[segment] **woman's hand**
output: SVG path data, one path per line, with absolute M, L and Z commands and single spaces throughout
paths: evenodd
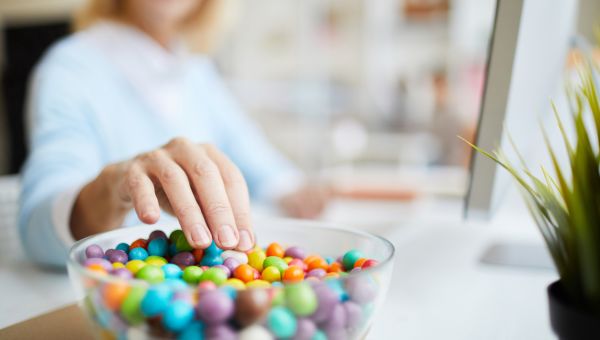
M 279 204 L 284 213 L 289 216 L 297 218 L 315 218 L 322 212 L 331 198 L 332 194 L 332 190 L 328 187 L 324 185 L 305 185 L 297 190 L 284 196 L 279 200 Z
M 158 221 L 161 208 L 175 215 L 179 221 L 189 243 L 196 248 L 205 248 L 214 240 L 220 248 L 246 250 L 253 248 L 254 242 L 249 207 L 249 197 L 246 183 L 239 169 L 223 154 L 213 146 L 207 144 L 197 145 L 184 138 L 175 138 L 163 147 L 140 155 L 129 161 L 107 166 L 97 178 L 82 189 L 76 201 L 71 218 L 71 229 L 74 236 L 78 238 L 119 226 L 129 210 L 133 208 L 142 222 L 152 224 Z

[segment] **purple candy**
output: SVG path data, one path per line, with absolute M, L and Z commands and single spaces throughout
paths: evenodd
M 119 262 L 124 264 L 127 263 L 128 259 L 128 254 L 121 250 L 114 250 L 109 254 L 107 254 L 107 259 L 112 263 Z
M 350 274 L 360 272 L 362 269 L 360 267 L 357 267 L 353 268 L 350 272 Z
M 100 246 L 96 244 L 91 244 L 93 245 L 88 246 L 85 251 L 86 257 L 87 259 L 96 258 L 103 258 L 104 254 L 104 252 Z
M 375 298 L 376 294 L 374 283 L 370 278 L 364 275 L 353 276 L 348 278 L 346 282 L 346 290 L 351 300 L 356 302 L 362 304 L 370 302 Z
M 148 242 L 158 238 L 168 239 L 167 235 L 162 231 L 160 230 L 155 230 L 151 232 L 148 238 Z
M 186 301 L 193 305 L 194 301 L 192 294 L 192 293 L 187 290 L 178 290 L 174 292 L 172 299 L 174 301 L 179 300 Z
M 114 249 L 107 249 L 104 254 L 104 257 L 108 259 L 108 257 L 116 250 Z
M 114 268 L 111 272 L 112 275 L 123 279 L 129 279 L 133 278 L 133 275 L 128 269 L 124 268 L 116 268 L 115 270 Z
M 221 324 L 219 325 L 213 325 L 207 328 L 205 332 L 205 338 L 208 340 L 233 340 L 237 339 L 236 332 L 229 326 L 225 324 Z
M 318 323 L 326 321 L 332 313 L 333 309 L 338 303 L 338 294 L 326 285 L 321 283 L 313 287 L 314 291 L 318 299 L 318 306 L 315 312 L 311 315 L 311 319 Z
M 182 266 L 186 267 L 194 264 L 195 263 L 195 259 L 192 253 L 190 252 L 181 252 L 177 254 L 171 259 L 171 263 L 181 266 Z
M 307 274 L 307 277 L 314 277 L 320 279 L 322 279 L 327 273 L 324 269 L 320 268 L 310 270 Z
M 198 303 L 198 314 L 202 320 L 204 320 L 207 324 L 214 325 L 224 322 L 232 316 L 234 311 L 234 304 L 229 295 L 219 290 L 214 290 L 212 291 L 208 291 L 203 294 Z
M 326 332 L 329 340 L 329 333 L 336 334 L 339 330 L 343 330 L 346 325 L 346 312 L 342 304 L 335 304 L 333 309 L 328 318 L 323 322 L 322 327 Z
M 304 260 L 306 256 L 306 255 L 303 249 L 300 248 L 295 246 L 291 246 L 293 247 L 289 247 L 285 252 L 285 256 L 288 257 L 296 258 Z
M 344 328 L 331 328 L 329 329 L 325 329 L 326 337 L 327 335 L 327 340 L 345 340 L 349 338 Z
M 307 318 L 299 318 L 297 321 L 297 329 L 295 334 L 292 340 L 308 340 L 312 339 L 317 329 L 315 323 L 311 320 Z
M 233 273 L 236 268 L 240 265 L 240 262 L 236 259 L 232 257 L 228 257 L 230 258 L 225 259 L 223 263 L 223 265 L 229 269 L 230 273 Z
M 232 273 L 232 271 L 227 266 L 223 265 L 217 265 L 212 268 L 219 268 L 223 270 L 226 274 L 228 278 L 230 278 Z
M 84 261 L 84 266 L 88 267 L 86 266 L 97 264 L 101 265 L 107 272 L 110 272 L 113 268 L 112 264 L 107 260 L 103 258 L 89 258 Z
M 344 310 L 346 315 L 346 323 L 345 327 L 348 329 L 356 329 L 360 323 L 362 318 L 362 310 L 360 306 L 356 303 L 351 301 L 346 301 L 343 305 Z

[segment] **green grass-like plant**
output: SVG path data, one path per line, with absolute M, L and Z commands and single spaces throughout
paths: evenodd
M 593 73 L 597 69 L 590 63 L 584 63 L 579 73 L 581 84 L 567 91 L 571 107 L 571 116 L 574 133 L 573 142 L 568 138 L 566 129 L 553 103 L 555 117 L 569 161 L 564 168 L 559 165 L 554 148 L 550 144 L 546 131 L 542 128 L 545 142 L 552 163 L 553 175 L 542 166 L 540 176 L 534 175 L 527 167 L 511 138 L 512 146 L 520 159 L 521 166 L 519 170 L 512 164 L 501 150 L 490 153 L 461 138 L 479 152 L 493 160 L 509 172 L 518 183 L 525 201 L 534 220 L 543 237 L 560 277 L 561 284 L 571 300 L 591 312 L 600 314 L 600 105 Z

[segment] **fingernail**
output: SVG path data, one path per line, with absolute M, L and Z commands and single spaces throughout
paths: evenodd
M 192 226 L 192 237 L 196 244 L 200 245 L 205 246 L 211 243 L 211 237 L 210 235 L 204 226 L 198 224 Z
M 243 229 L 239 231 L 240 238 L 238 246 L 239 249 L 244 251 L 247 250 L 251 249 L 253 245 L 251 233 L 247 230 Z
M 232 226 L 228 225 L 222 225 L 218 232 L 219 240 L 220 241 L 222 246 L 227 247 L 233 247 L 237 245 L 237 242 L 234 230 L 233 230 Z

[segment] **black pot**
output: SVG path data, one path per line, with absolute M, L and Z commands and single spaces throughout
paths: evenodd
M 600 315 L 591 313 L 583 309 L 568 298 L 559 280 L 549 285 L 548 290 L 550 321 L 553 330 L 560 340 L 596 340 L 600 339 Z

